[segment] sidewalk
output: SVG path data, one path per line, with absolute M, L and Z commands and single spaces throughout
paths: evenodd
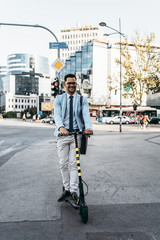
M 31 120 L 30 119 L 25 122 L 20 119 L 0 119 L 0 125 L 14 125 L 18 126 L 41 127 L 51 128 L 55 128 L 55 124 L 44 123 L 38 122 L 34 122 Z M 126 125 L 127 124 L 122 124 L 122 132 L 160 132 L 160 125 L 158 124 L 150 125 L 149 129 L 143 130 L 145 129 L 140 129 L 136 124 L 132 124 Z M 104 131 L 111 132 L 120 132 L 120 128 L 119 124 L 112 124 L 114 125 L 100 123 L 94 120 L 92 121 L 93 129 L 94 130 Z
M 0 240 L 91 240 L 160 240 L 160 229 L 159 225 L 160 205 L 160 162 L 159 158 L 160 152 L 160 132 L 159 127 L 153 128 L 156 131 L 149 131 L 137 130 L 136 126 L 122 125 L 122 133 L 119 132 L 119 126 L 93 124 L 94 130 L 94 134 L 89 140 L 87 155 L 81 157 L 82 176 L 89 187 L 89 192 L 86 199 L 89 209 L 89 220 L 86 225 L 82 224 L 80 220 L 79 212 L 74 210 L 65 202 L 61 204 L 56 201 L 61 192 L 62 185 L 59 168 L 57 160 L 56 141 L 55 137 L 49 134 L 49 139 L 40 141 L 16 154 L 5 164 L 0 169 Z M 0 121 L 0 126 L 11 124 L 18 124 L 18 126 L 35 127 L 42 126 L 50 129 L 55 127 L 55 125 L 22 122 L 4 121 Z

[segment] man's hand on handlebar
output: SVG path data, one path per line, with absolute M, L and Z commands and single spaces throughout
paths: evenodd
M 59 132 L 60 135 L 63 136 L 68 136 L 69 135 L 69 131 L 63 127 L 60 127 Z
M 85 133 L 88 135 L 92 135 L 93 134 L 93 130 L 91 129 L 85 129 Z

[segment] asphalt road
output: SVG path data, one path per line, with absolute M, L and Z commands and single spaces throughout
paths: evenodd
M 148 239 L 160 240 L 160 170 L 159 172 L 160 164 L 160 131 L 157 127 L 153 127 L 151 131 L 143 131 L 134 127 L 130 128 L 124 126 L 122 134 L 118 132 L 118 126 L 112 126 L 94 125 L 94 134 L 89 141 L 87 156 L 81 156 L 82 176 L 89 186 L 89 192 L 86 197 L 86 201 L 89 207 L 89 220 L 87 224 L 82 223 L 78 212 L 70 207 L 67 203 L 58 203 L 57 200 L 61 192 L 62 185 L 57 156 L 56 145 L 56 139 L 53 135 L 55 126 L 46 124 L 15 122 L 0 122 L 0 240 L 68 240 L 80 239 L 113 240 L 150 240 Z
M 9 125 L 1 127 L 0 128 L 0 166 L 1 166 L 15 154 L 23 150 L 28 147 L 37 142 L 42 142 L 49 139 L 53 139 L 54 129 L 54 127 L 51 132 L 50 129 L 46 130 L 46 128 L 37 128 L 33 126 L 34 127 L 27 127 L 27 125 L 19 126 L 13 125 Z

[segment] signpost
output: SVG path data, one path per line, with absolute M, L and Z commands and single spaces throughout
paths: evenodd
M 68 49 L 68 45 L 64 42 L 50 42 L 49 44 L 49 48 L 52 49 Z
M 42 111 L 39 111 L 38 115 L 39 113 L 40 117 L 42 115 Z
M 50 42 L 49 44 L 49 48 L 52 49 L 58 49 L 58 57 L 55 61 L 51 66 L 58 72 L 58 76 L 59 86 L 60 86 L 60 72 L 64 66 L 64 62 L 60 59 L 60 49 L 68 49 L 68 45 L 64 42 L 60 42 L 56 41 L 58 42 Z M 60 87 L 59 88 L 59 94 L 60 92 Z
M 59 58 L 57 58 L 53 64 L 51 66 L 59 73 L 62 69 L 64 66 L 64 62 Z

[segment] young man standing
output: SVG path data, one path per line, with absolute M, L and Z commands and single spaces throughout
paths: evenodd
M 64 78 L 65 83 L 64 84 L 66 91 L 65 93 L 56 97 L 54 110 L 54 114 L 56 126 L 55 134 L 58 138 L 57 143 L 58 154 L 63 183 L 64 190 L 62 194 L 58 200 L 60 202 L 64 201 L 67 197 L 72 196 L 73 202 L 77 203 L 78 198 L 77 194 L 78 186 L 78 179 L 77 166 L 75 152 L 74 136 L 69 134 L 69 132 L 78 131 L 82 131 L 82 122 L 80 114 L 81 107 L 80 104 L 80 95 L 76 93 L 77 84 L 76 80 L 76 76 L 72 74 L 67 74 Z M 89 110 L 88 102 L 86 97 L 83 97 L 82 108 L 82 112 L 84 120 L 85 128 L 85 133 L 89 134 L 93 134 Z

